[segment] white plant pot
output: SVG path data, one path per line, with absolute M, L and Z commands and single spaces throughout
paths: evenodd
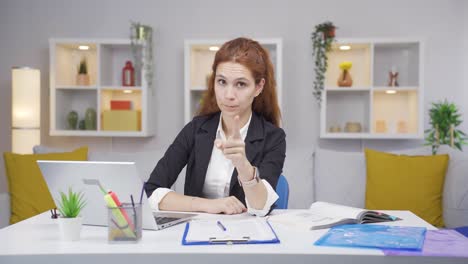
M 62 237 L 63 240 L 70 241 L 76 241 L 80 239 L 80 235 L 82 223 L 82 218 L 80 215 L 79 217 L 73 218 L 64 218 L 60 217 L 58 218 L 59 226 Z

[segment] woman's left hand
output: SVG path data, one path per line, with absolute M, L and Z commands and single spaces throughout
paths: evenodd
M 250 175 L 249 171 L 253 169 L 249 161 L 247 160 L 245 152 L 245 144 L 240 133 L 240 125 L 239 116 L 234 116 L 234 133 L 228 137 L 226 141 L 219 139 L 215 139 L 215 144 L 223 153 L 227 159 L 231 160 L 233 165 L 238 169 L 239 176 L 244 175 Z

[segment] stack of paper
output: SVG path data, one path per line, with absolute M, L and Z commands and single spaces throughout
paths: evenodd
M 255 219 L 239 220 L 224 220 L 220 221 L 216 220 L 194 220 L 186 224 L 186 229 L 181 243 L 185 245 L 196 244 L 228 243 L 280 243 L 275 233 L 269 223 L 265 219 L 253 218 Z

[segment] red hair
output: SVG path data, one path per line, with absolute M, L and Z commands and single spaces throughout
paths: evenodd
M 198 115 L 205 115 L 215 113 L 220 111 L 216 101 L 214 86 L 214 81 L 218 64 L 226 62 L 233 62 L 241 64 L 250 70 L 256 84 L 260 83 L 262 78 L 266 80 L 262 91 L 254 100 L 252 104 L 252 110 L 257 113 L 261 114 L 266 120 L 278 127 L 280 126 L 281 115 L 277 98 L 276 85 L 276 81 L 274 77 L 274 69 L 268 52 L 256 41 L 245 38 L 237 38 L 223 44 L 221 48 L 217 51 L 212 67 L 212 73 L 210 76 L 207 91 L 204 93 L 202 103 Z

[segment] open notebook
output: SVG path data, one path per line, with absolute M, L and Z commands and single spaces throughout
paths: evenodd
M 222 244 L 236 244 L 240 243 L 245 244 L 274 243 L 278 243 L 280 242 L 274 231 L 268 222 L 264 219 L 252 218 L 254 219 L 236 220 L 193 220 L 186 224 L 186 228 L 183 236 L 182 243 L 184 245 Z
M 312 230 L 319 229 L 328 228 L 339 225 L 346 224 L 351 224 L 355 223 L 359 224 L 384 222 L 400 220 L 402 219 L 379 212 L 363 209 L 324 202 L 315 202 L 310 206 L 309 210 L 303 211 L 303 210 L 295 212 L 289 212 L 279 215 L 270 216 L 269 221 L 280 223 L 302 229 L 308 229 Z

